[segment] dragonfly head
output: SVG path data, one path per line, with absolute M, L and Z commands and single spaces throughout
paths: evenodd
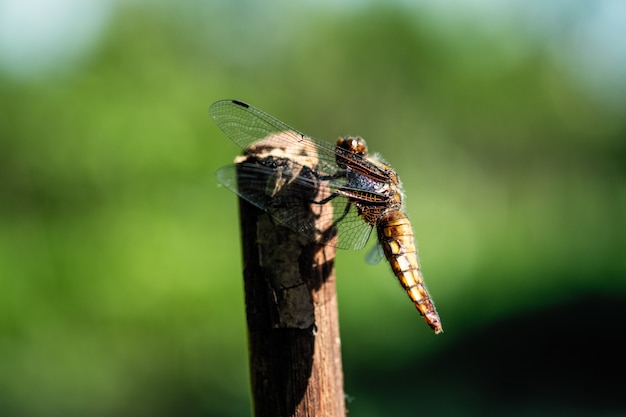
M 359 137 L 340 137 L 336 143 L 336 161 L 339 167 L 344 169 L 351 163 L 348 161 L 357 161 L 366 157 L 367 151 L 367 147 L 364 140 Z
M 366 157 L 367 153 L 367 146 L 362 138 L 355 136 L 348 136 L 337 139 L 337 152 L 336 156 L 337 164 L 341 168 L 346 169 L 351 162 L 349 161 L 359 161 Z
M 340 137 L 337 141 L 336 146 L 342 149 L 362 156 L 366 156 L 367 152 L 367 146 L 364 139 L 357 137 Z

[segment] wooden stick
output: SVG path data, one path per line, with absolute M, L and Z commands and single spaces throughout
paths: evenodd
M 249 346 L 249 360 L 252 392 L 253 416 L 261 417 L 345 416 L 345 409 L 334 269 L 334 247 L 317 245 L 309 242 L 286 228 L 273 224 L 269 216 L 240 198 L 240 216 L 243 251 L 245 296 Z

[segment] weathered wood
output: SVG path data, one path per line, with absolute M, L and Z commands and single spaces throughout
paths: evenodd
M 249 360 L 252 392 L 253 416 L 261 417 L 345 416 L 342 368 L 334 270 L 334 247 L 315 245 L 284 227 L 273 224 L 269 216 L 240 198 L 240 215 L 243 251 L 245 296 L 249 346 Z

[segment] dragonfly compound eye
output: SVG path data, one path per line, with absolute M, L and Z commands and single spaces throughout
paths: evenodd
M 337 140 L 336 146 L 340 148 L 359 155 L 364 156 L 367 154 L 367 147 L 365 142 L 363 138 L 357 137 L 342 137 Z

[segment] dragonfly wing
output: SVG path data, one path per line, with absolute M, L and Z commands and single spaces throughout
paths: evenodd
M 265 139 L 266 145 L 282 149 L 291 158 L 297 160 L 303 152 L 309 155 L 316 155 L 316 171 L 323 175 L 334 175 L 339 169 L 336 163 L 335 146 L 327 142 L 316 139 L 306 135 L 262 111 L 245 103 L 235 100 L 221 100 L 212 104 L 209 110 L 210 115 L 221 130 L 232 140 L 243 149 L 247 149 L 252 145 Z
M 365 258 L 367 263 L 374 265 L 378 264 L 381 260 L 385 257 L 383 249 L 379 242 L 375 242 L 377 243 L 368 251 Z
M 266 182 L 259 177 L 254 176 L 254 173 L 259 171 L 257 167 L 245 164 L 223 166 L 216 173 L 216 177 L 219 182 L 249 202 L 263 210 L 268 211 L 271 205 L 271 196 L 265 193 Z M 242 182 L 245 177 L 245 187 L 240 187 L 241 182 L 238 179 L 238 175 L 242 175 Z
M 271 163 L 265 160 L 258 160 L 253 158 L 241 162 L 235 165 L 231 165 L 220 168 L 216 174 L 218 181 L 249 202 L 269 213 L 274 221 L 306 237 L 310 240 L 322 244 L 337 244 L 336 233 L 333 223 L 332 203 L 317 204 L 313 203 L 319 200 L 320 183 L 307 167 L 302 167 L 289 160 L 279 160 L 282 166 L 273 161 L 271 166 L 263 165 L 263 161 Z
M 332 200 L 333 208 L 333 222 L 338 233 L 338 241 L 333 245 L 342 249 L 359 250 L 363 248 L 369 239 L 373 226 L 367 223 L 359 213 L 357 207 L 348 200 L 345 196 L 338 195 Z
M 320 244 L 327 244 L 344 249 L 358 250 L 364 247 L 371 233 L 372 226 L 365 222 L 354 205 L 345 196 L 337 194 L 330 181 L 319 180 L 306 168 L 289 161 L 289 169 L 282 171 L 275 166 L 270 167 L 246 160 L 237 164 L 222 167 L 215 173 L 219 182 L 249 202 L 269 213 L 276 222 Z M 331 195 L 335 196 L 323 204 L 316 203 Z M 298 170 L 298 175 L 289 177 L 293 172 L 296 166 Z M 320 224 L 325 226 L 320 230 Z
M 294 129 L 286 124 L 263 112 L 242 102 L 234 100 L 223 100 L 213 103 L 209 110 L 211 116 L 222 131 L 238 145 L 244 149 L 255 142 L 275 133 L 284 132 L 294 132 L 294 136 L 288 139 L 297 143 L 301 142 L 304 135 Z

